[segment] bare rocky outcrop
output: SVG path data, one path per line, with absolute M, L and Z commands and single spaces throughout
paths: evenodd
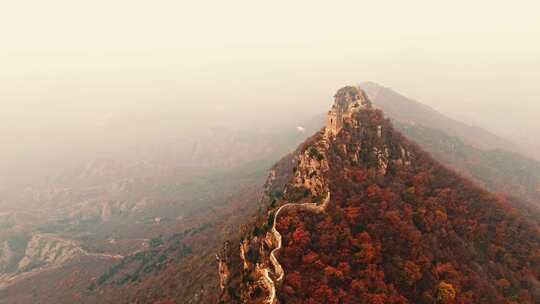
M 230 258 L 226 255 L 229 250 L 230 242 L 227 241 L 224 245 L 221 251 L 216 257 L 218 261 L 219 281 L 219 285 L 222 290 L 223 290 L 229 281 L 230 275 L 230 271 L 228 266 L 230 262 Z
M 44 236 L 44 235 L 37 234 L 32 237 L 27 246 L 24 258 L 19 261 L 18 267 L 19 271 L 26 271 L 33 267 L 48 265 L 52 267 L 64 264 L 66 262 L 79 254 L 80 250 L 73 244 L 51 237 Z
M 335 101 L 329 113 L 328 111 L 325 129 L 325 135 L 328 136 L 332 135 L 335 136 L 341 131 L 345 123 L 350 122 L 353 115 L 362 109 L 371 108 L 372 104 L 364 91 L 354 86 L 348 86 L 341 89 L 334 95 Z
M 65 265 L 76 258 L 86 256 L 101 259 L 111 259 L 115 260 L 122 259 L 124 256 L 112 253 L 93 253 L 81 248 L 78 242 L 60 237 L 52 234 L 44 234 L 38 233 L 33 235 L 27 242 L 22 256 L 17 256 L 10 247 L 8 242 L 3 243 L 3 248 L 0 246 L 0 267 L 6 262 L 9 262 L 3 266 L 11 266 L 11 270 L 0 272 L 0 289 L 4 288 L 23 278 L 34 275 L 40 272 L 64 266 Z

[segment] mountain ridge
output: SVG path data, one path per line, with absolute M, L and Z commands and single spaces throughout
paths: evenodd
M 432 259 L 423 260 L 401 247 L 400 238 L 391 237 L 396 247 L 386 248 L 384 244 L 372 245 L 379 237 L 380 231 L 369 226 L 353 227 L 363 211 L 370 215 L 366 221 L 378 216 L 370 213 L 372 203 L 365 205 L 346 197 L 366 186 L 367 191 L 355 195 L 364 200 L 371 201 L 385 197 L 374 206 L 391 210 L 370 225 L 385 226 L 393 234 L 400 234 L 396 227 L 406 227 L 402 239 L 417 242 L 423 238 L 439 238 L 451 231 L 451 238 L 469 245 L 459 247 L 458 254 L 469 255 L 475 250 L 481 252 L 481 260 L 494 258 L 471 234 L 454 224 L 469 221 L 489 224 L 493 217 L 502 216 L 504 222 L 518 223 L 520 238 L 530 238 L 532 250 L 500 244 L 487 231 L 479 230 L 489 243 L 496 243 L 503 250 L 520 257 L 518 262 L 538 273 L 538 266 L 531 256 L 532 264 L 522 257 L 538 249 L 539 240 L 534 234 L 538 228 L 517 216 L 507 202 L 478 188 L 452 171 L 439 164 L 417 146 L 395 131 L 380 111 L 367 107 L 359 111 L 354 105 L 355 96 L 364 96 L 356 87 L 348 87 L 351 92 L 344 97 L 348 102 L 343 107 L 341 95 L 337 94 L 334 106 L 329 113 L 326 128 L 306 141 L 292 156 L 293 173 L 271 171 L 267 191 L 268 216 L 260 216 L 245 232 L 240 244 L 241 267 L 227 263 L 227 259 L 221 258 L 220 268 L 227 267 L 228 277 L 223 279 L 222 303 L 271 303 L 318 303 L 322 301 L 337 303 L 338 299 L 347 303 L 429 303 L 435 299 L 440 303 L 460 303 L 474 299 L 478 303 L 498 303 L 510 295 L 486 283 L 494 280 L 493 275 L 479 273 L 472 264 L 461 266 L 454 263 L 457 253 L 450 251 L 434 251 L 438 255 L 450 261 L 450 267 L 459 275 L 443 280 L 432 279 L 426 274 L 435 272 L 437 265 Z M 325 248 L 313 248 L 313 238 L 321 230 L 333 229 L 332 224 L 324 228 L 315 222 L 303 225 L 312 218 L 331 217 L 340 213 L 340 224 L 361 230 L 347 237 L 351 243 L 363 242 L 367 245 L 346 245 L 343 250 L 353 250 L 357 246 L 362 249 L 339 258 L 344 261 L 338 266 L 323 256 Z M 331 194 L 330 215 L 320 216 L 296 210 L 276 218 L 276 207 L 294 202 L 299 205 L 320 203 L 327 189 Z M 396 250 L 411 260 L 406 264 L 414 280 L 426 286 L 417 292 L 404 289 L 391 270 L 402 262 L 384 261 L 396 255 Z M 361 278 L 380 272 L 384 275 L 378 278 L 380 287 L 365 285 L 356 291 L 342 289 L 343 285 L 331 283 L 330 277 L 337 275 L 343 280 L 344 272 L 348 272 L 357 284 L 369 284 Z M 538 282 L 532 275 L 520 274 L 531 281 L 529 289 L 514 279 L 508 279 L 503 283 L 518 287 L 520 300 L 529 303 L 538 297 Z M 307 252 L 315 252 L 326 266 L 322 275 L 314 268 L 302 264 Z M 285 279 L 282 287 L 278 267 L 271 261 L 276 248 L 280 251 L 279 258 L 285 270 Z M 468 284 L 460 278 L 463 271 L 476 273 L 478 280 Z M 422 253 L 429 256 L 430 244 L 423 241 L 416 244 Z M 291 155 L 277 164 L 275 168 L 290 169 Z M 281 249 L 281 241 L 272 230 L 277 224 L 285 243 Z M 431 212 L 442 223 L 428 225 Z M 341 114 L 343 130 L 335 123 L 341 109 L 347 109 Z M 309 273 L 307 278 L 297 271 L 299 266 Z M 418 213 L 418 219 L 407 218 L 411 211 Z M 450 205 L 439 202 L 442 197 L 448 197 Z M 405 186 L 405 182 L 415 184 L 418 190 Z M 472 215 L 463 212 L 464 208 L 474 210 Z M 268 278 L 273 280 L 275 289 L 269 287 Z M 505 261 L 497 261 L 503 267 L 510 267 Z M 464 189 L 463 193 L 454 191 L 456 186 Z M 366 274 L 370 266 L 378 271 Z M 351 262 L 350 257 L 357 255 L 359 260 Z M 488 297 L 477 291 L 492 292 Z M 488 215 L 480 215 L 477 210 L 484 210 Z M 382 255 L 381 251 L 390 250 L 388 255 Z M 272 185 L 280 177 L 279 186 Z M 318 282 L 306 283 L 316 277 Z M 332 239 L 337 236 L 319 236 Z
M 363 89 L 373 102 L 384 111 L 387 116 L 404 123 L 418 124 L 419 123 L 427 127 L 444 130 L 450 135 L 459 137 L 465 140 L 465 142 L 482 149 L 510 149 L 515 152 L 524 153 L 519 149 L 514 147 L 517 146 L 509 140 L 495 134 L 480 127 L 471 125 L 449 117 L 429 106 L 407 97 L 391 89 L 373 82 L 362 82 L 358 86 Z M 409 111 L 403 110 L 404 107 L 409 107 Z M 414 112 L 410 111 L 414 107 Z
M 379 84 L 371 82 L 358 85 L 364 89 L 376 107 L 382 109 L 391 120 L 395 128 L 420 145 L 440 162 L 464 175 L 490 191 L 503 194 L 513 198 L 514 205 L 533 217 L 540 218 L 540 167 L 540 163 L 510 141 L 478 127 L 473 127 L 450 118 L 428 106 L 415 101 Z

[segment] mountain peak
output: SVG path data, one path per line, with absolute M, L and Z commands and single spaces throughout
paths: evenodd
M 342 129 L 344 124 L 352 118 L 353 114 L 358 112 L 362 109 L 372 108 L 372 104 L 367 95 L 363 90 L 356 86 L 345 86 L 337 91 L 334 97 L 334 103 L 330 111 L 328 112 L 325 131 L 325 135 L 336 135 Z
M 357 86 L 345 86 L 337 91 L 334 96 L 335 100 L 335 106 L 347 106 L 357 104 L 367 106 L 371 106 L 371 102 L 368 98 L 366 93 L 362 89 Z

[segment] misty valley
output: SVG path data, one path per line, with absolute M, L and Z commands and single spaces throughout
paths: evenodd
M 528 151 L 493 133 L 458 121 L 383 86 L 370 82 L 336 93 L 334 108 L 327 114 L 297 116 L 270 131 L 256 130 L 244 131 L 203 125 L 197 132 L 184 134 L 179 130 L 178 137 L 139 146 L 136 152 L 126 150 L 114 157 L 81 160 L 47 175 L 35 175 L 28 185 L 15 180 L 0 188 L 0 303 L 309 303 L 333 302 L 338 303 L 455 303 L 507 303 L 504 299 L 513 299 L 519 303 L 533 303 L 540 299 L 537 225 L 540 218 L 540 164 Z M 437 256 L 422 256 L 387 235 L 384 243 L 379 243 L 379 230 L 406 229 L 404 237 L 417 233 L 414 248 L 430 248 L 435 236 L 444 235 L 464 244 L 453 253 L 435 251 Z M 462 208 L 484 208 L 482 204 L 493 205 L 507 213 L 501 221 L 513 227 L 510 232 L 497 225 L 495 236 L 486 225 L 498 223 Z M 320 204 L 327 192 L 329 207 L 314 218 L 311 209 L 276 209 L 281 205 Z M 373 207 L 402 206 L 384 215 L 397 217 L 392 225 L 372 214 L 362 202 Z M 458 268 L 455 260 L 458 249 L 461 255 L 474 254 L 481 264 L 470 268 Z M 497 240 L 515 234 L 531 248 L 522 250 L 513 245 Z M 274 256 L 275 238 L 271 237 L 272 225 L 281 231 L 279 256 Z M 444 198 L 429 187 L 455 187 L 456 193 Z M 437 274 L 440 278 L 427 278 L 431 267 L 447 267 L 452 274 Z M 460 230 L 468 225 L 478 225 L 476 235 L 483 235 L 481 241 Z M 370 286 L 366 280 L 373 280 L 376 267 L 382 276 L 379 287 Z M 486 260 L 506 268 L 477 270 Z M 462 273 L 478 273 L 477 282 L 461 280 Z M 375 115 L 371 107 L 382 110 L 389 119 L 386 123 Z M 403 135 L 384 133 L 391 125 Z M 424 173 L 407 173 L 409 168 L 423 168 Z M 358 108 L 344 103 L 363 99 Z M 279 279 L 276 272 L 278 260 L 283 268 Z M 338 257 L 330 256 L 339 248 L 345 255 Z M 405 277 L 400 279 L 400 267 L 406 267 Z M 478 193 L 465 199 L 463 191 Z M 428 159 L 420 149 L 427 151 L 435 160 Z M 437 182 L 437 174 L 450 175 Z M 486 190 L 496 194 L 493 198 L 482 192 Z M 492 293 L 487 298 L 476 290 Z M 441 162 L 443 170 L 430 162 Z M 503 287 L 490 285 L 493 279 Z M 310 277 L 317 278 L 318 284 L 309 281 Z

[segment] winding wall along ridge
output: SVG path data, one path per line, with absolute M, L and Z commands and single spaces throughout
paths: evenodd
M 265 281 L 265 285 L 269 286 L 269 291 L 270 295 L 266 302 L 269 304 L 273 304 L 277 303 L 276 294 L 276 284 L 281 284 L 285 274 L 283 269 L 276 256 L 282 247 L 282 237 L 280 233 L 276 228 L 279 214 L 284 209 L 301 209 L 317 213 L 324 212 L 330 200 L 330 191 L 327 191 L 327 195 L 323 203 L 319 205 L 315 203 L 304 203 L 300 204 L 294 203 L 288 203 L 283 205 L 276 211 L 271 231 L 274 238 L 277 244 L 270 254 L 270 260 L 273 266 L 276 278 L 275 281 L 270 278 L 268 268 L 263 269 L 263 280 Z

